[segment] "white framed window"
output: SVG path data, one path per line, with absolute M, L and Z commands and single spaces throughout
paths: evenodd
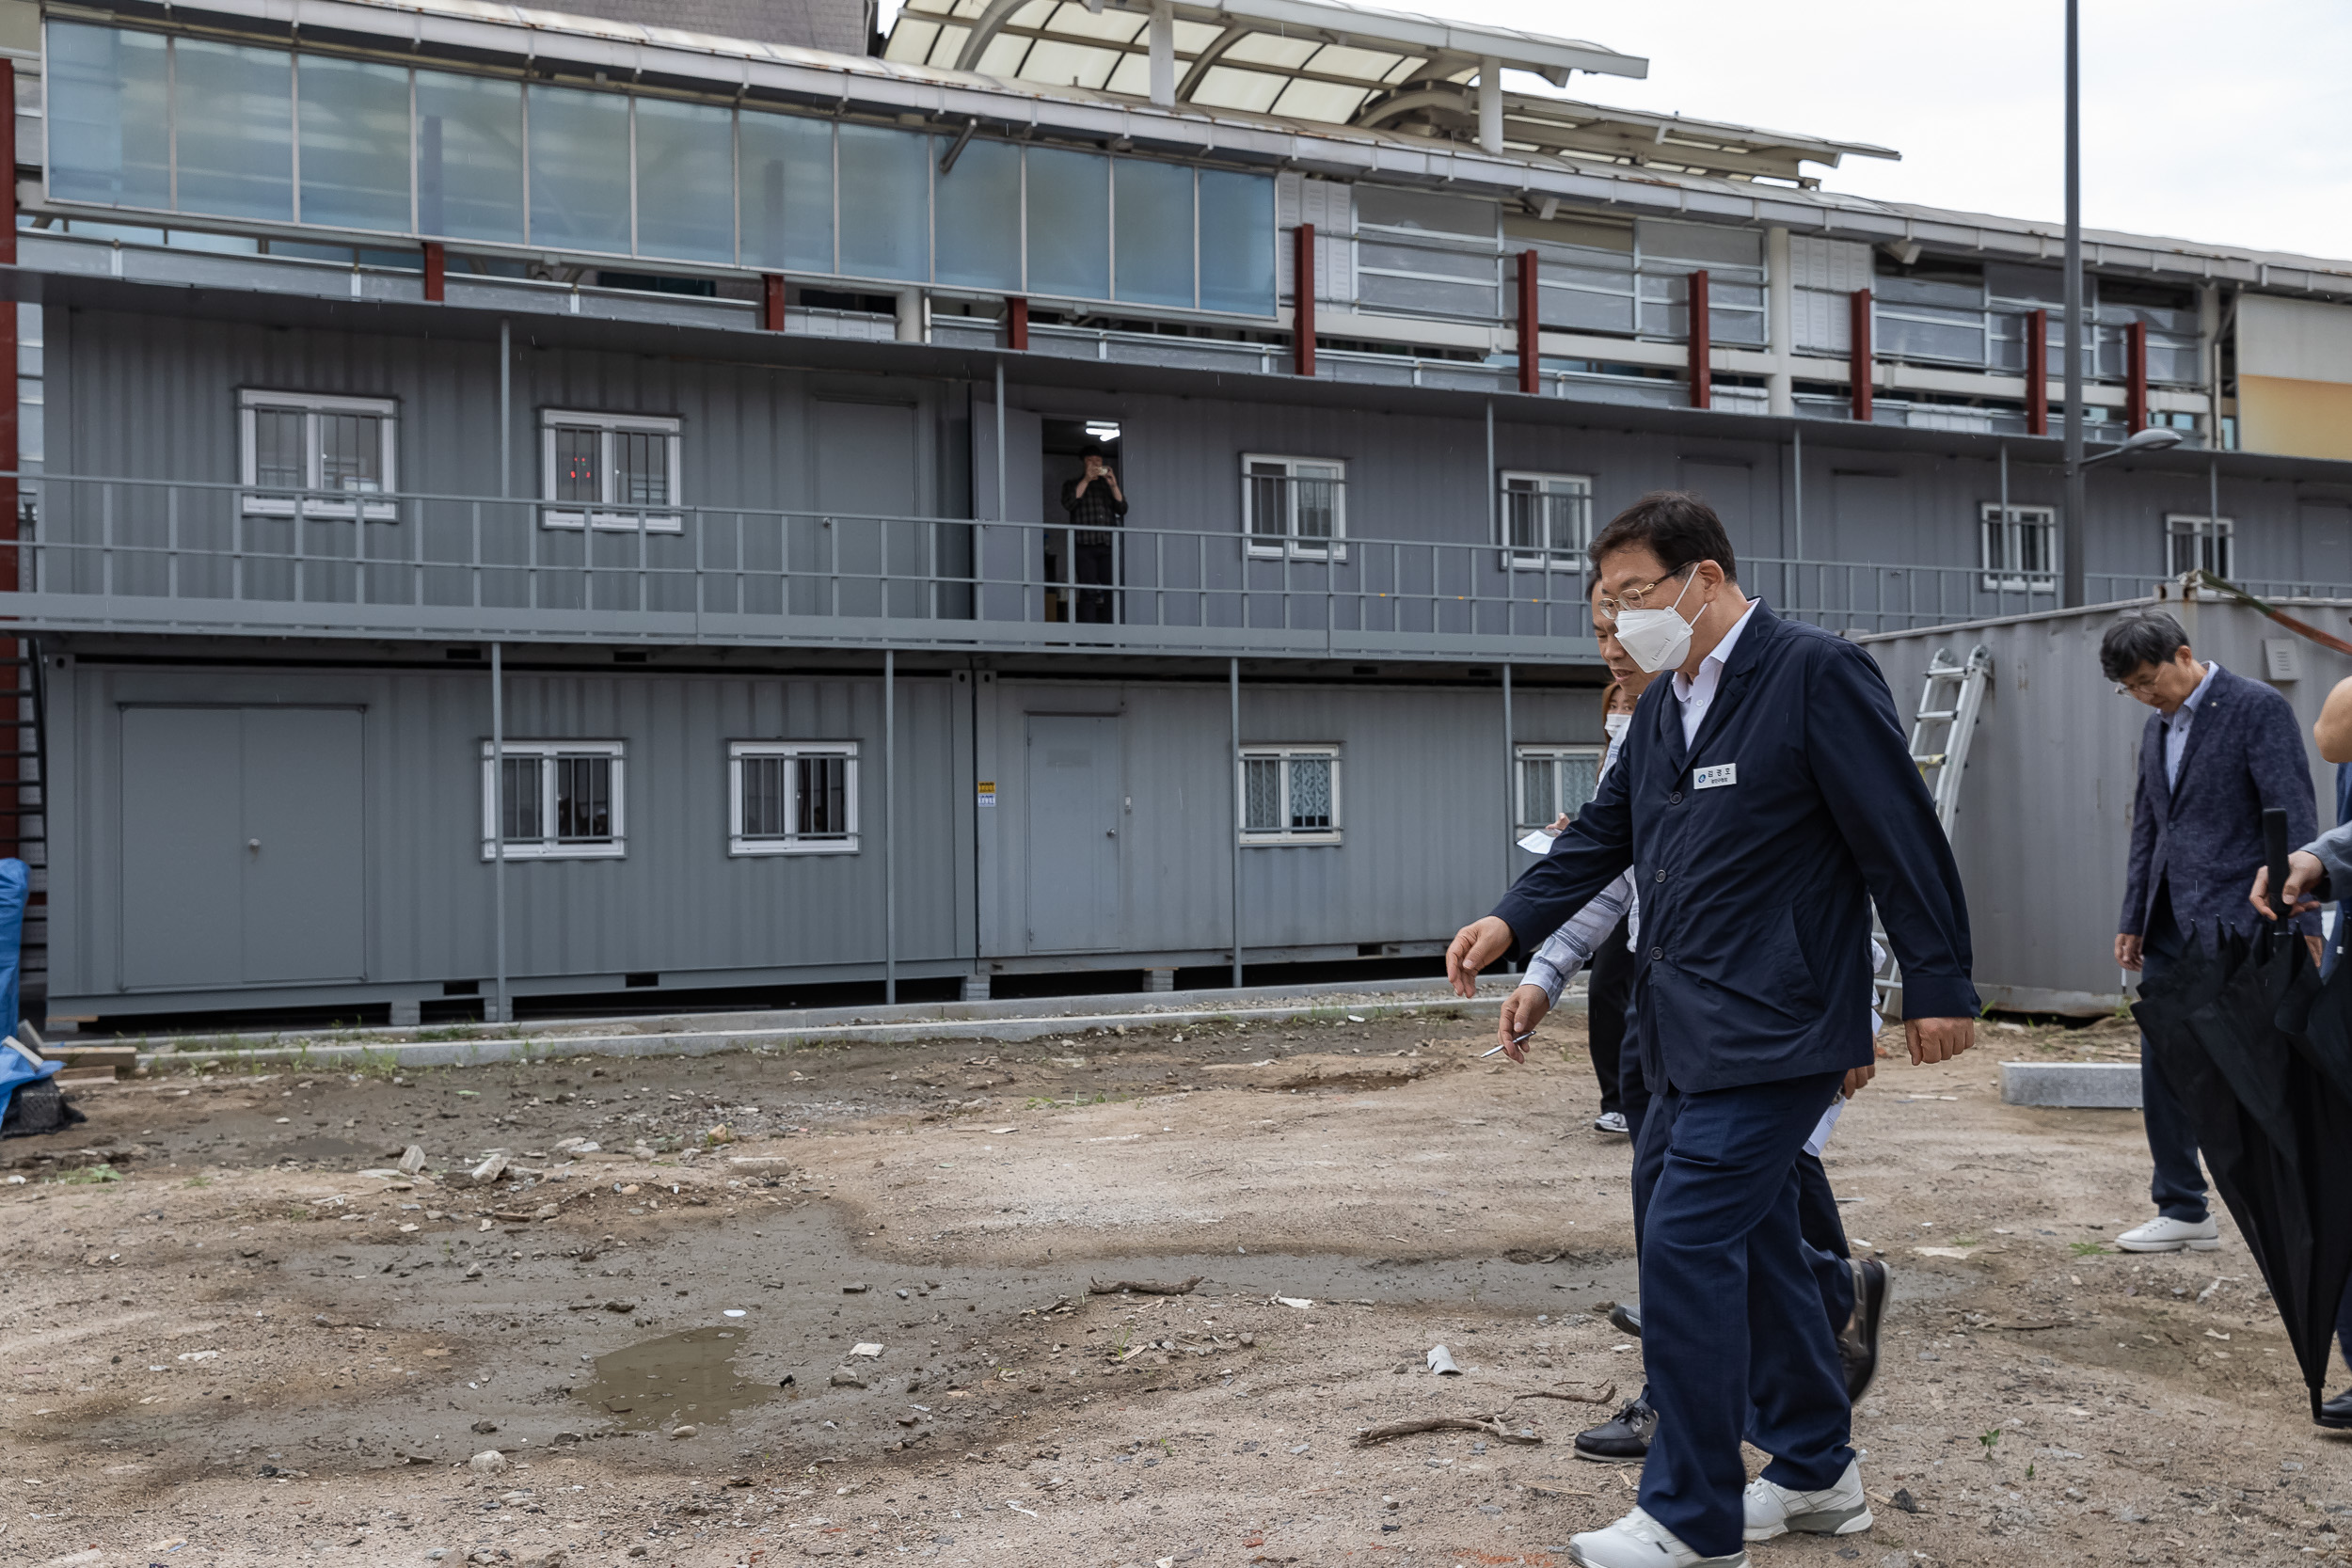
M 239 395 L 241 507 L 246 515 L 397 520 L 395 502 L 358 499 L 396 490 L 397 404 L 387 399 L 245 389 Z
M 1581 571 L 1591 536 L 1592 495 L 1590 476 L 1507 471 L 1501 474 L 1499 519 L 1508 569 Z
M 1238 782 L 1242 843 L 1246 844 L 1335 844 L 1341 841 L 1339 750 L 1332 746 L 1261 746 L 1243 749 Z
M 1344 560 L 1344 463 L 1333 460 L 1247 453 L 1243 455 L 1243 526 L 1249 555 L 1334 561 Z
M 2225 578 L 2233 577 L 2233 518 L 2226 517 L 2216 519 L 2204 515 L 2167 514 L 2167 576 L 2173 578 L 2201 568 Z
M 546 527 L 682 532 L 680 471 L 681 422 L 674 418 L 546 410 L 542 417 L 543 496 L 548 505 L 542 517 Z
M 729 744 L 730 855 L 750 855 L 856 853 L 859 847 L 857 811 L 857 742 L 733 742 Z
M 482 742 L 482 856 L 486 861 L 497 857 L 493 834 L 502 835 L 507 859 L 619 858 L 625 853 L 625 743 L 617 741 L 507 741 L 503 743 L 502 774 L 489 742 Z
M 1980 588 L 1986 592 L 2055 593 L 2058 544 L 2054 507 L 2010 505 L 2006 520 L 1997 502 L 1980 506 Z
M 1516 748 L 1518 769 L 1518 827 L 1522 830 L 1549 826 L 1565 811 L 1572 819 L 1595 796 L 1605 748 L 1596 745 L 1526 745 Z

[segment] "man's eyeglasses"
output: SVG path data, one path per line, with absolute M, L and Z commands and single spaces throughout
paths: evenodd
M 1661 588 L 1686 574 L 1692 567 L 1687 563 L 1667 573 L 1660 578 L 1626 589 L 1613 598 L 1605 594 L 1598 598 L 1597 607 L 1603 614 L 1613 622 L 1624 610 L 1648 608 L 1648 598 Z
M 2153 694 L 2160 676 L 2159 673 L 2151 672 L 2145 674 L 2136 674 L 2115 684 L 2114 690 L 2116 694 L 2143 698 Z

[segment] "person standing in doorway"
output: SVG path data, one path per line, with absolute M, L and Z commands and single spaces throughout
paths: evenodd
M 2272 807 L 2285 810 L 2292 844 L 2309 844 L 2315 836 L 2315 794 L 2298 724 L 2287 700 L 2272 688 L 2197 658 L 2179 622 L 2162 610 L 2126 613 L 2107 628 L 2101 641 L 2101 670 L 2118 690 L 2155 710 L 2144 723 L 2132 816 L 2126 888 L 2114 949 L 2119 968 L 2153 978 L 2182 955 L 2192 938 L 2212 944 L 2225 929 L 2251 935 L 2257 918 L 2243 895 L 2266 859 L 2261 815 Z M 2143 1119 L 2153 1167 L 2151 1194 L 2157 1216 L 2117 1236 L 2124 1252 L 2210 1251 L 2219 1246 L 2191 1118 L 2160 1076 L 2143 1034 L 2140 1048 Z M 2315 914 L 2297 919 L 2319 957 Z
M 1595 800 L 1490 914 L 1457 932 L 1447 958 L 1458 994 L 1504 954 L 1527 953 L 1631 866 L 1644 899 L 1632 1034 L 1653 1096 L 1637 1147 L 1644 1357 L 1659 1418 L 1631 1513 L 1570 1541 L 1570 1559 L 1587 1568 L 1746 1568 L 1744 1544 L 1789 1533 L 1853 1534 L 1872 1523 L 1856 1460 L 1838 1350 L 1801 1241 L 1799 1158 L 1851 1070 L 1873 1065 L 1867 963 L 1873 902 L 1905 975 L 1906 1033 L 1914 1064 L 1944 1062 L 1972 1046 L 1977 1010 L 1966 911 L 1956 866 L 1883 677 L 1864 649 L 1746 597 L 1723 522 L 1698 497 L 1672 492 L 1647 495 L 1611 523 L 1589 549 L 1619 642 L 1658 680 L 1639 702 L 1624 755 Z M 1744 1491 L 1743 1436 L 1773 1458 Z
M 1083 623 L 1109 623 L 1115 620 L 1110 586 L 1116 578 L 1116 546 L 1112 531 L 1121 527 L 1129 506 L 1115 472 L 1107 466 L 1105 449 L 1100 442 L 1089 442 L 1083 451 L 1084 472 L 1063 483 L 1060 502 L 1075 530 L 1072 580 L 1076 586 L 1076 620 Z

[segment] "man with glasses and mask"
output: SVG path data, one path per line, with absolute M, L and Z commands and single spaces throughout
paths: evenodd
M 1941 1062 L 1970 1047 L 1978 1006 L 1959 875 L 1882 675 L 1862 648 L 1747 598 L 1723 523 L 1697 497 L 1662 492 L 1644 498 L 1603 530 L 1589 551 L 1619 643 L 1646 671 L 1674 673 L 1643 695 L 1620 758 L 1593 800 L 1489 915 L 1458 932 L 1447 958 L 1457 990 L 1506 953 L 1524 955 L 1629 868 L 1644 896 L 1632 1033 L 1653 1097 L 1636 1153 L 1644 1358 L 1659 1419 L 1631 1513 L 1571 1540 L 1571 1560 L 1589 1568 L 1745 1568 L 1744 1542 L 1789 1533 L 1853 1534 L 1872 1523 L 1850 1437 L 1851 1413 L 1837 1347 L 1800 1238 L 1798 1158 L 1849 1071 L 1874 1064 L 1867 967 L 1871 902 L 1876 901 L 1903 975 L 1912 1061 Z M 1743 1492 L 1742 1436 L 1774 1457 Z
M 2315 792 L 2299 726 L 2288 700 L 2270 687 L 2197 658 L 2180 624 L 2165 611 L 2148 610 L 2125 614 L 2106 629 L 2100 645 L 2101 671 L 2119 691 L 2154 709 L 2144 725 L 2133 809 L 2126 888 L 2114 951 L 2119 967 L 2151 978 L 2181 956 L 2192 935 L 2211 945 L 2224 927 L 2250 934 L 2257 918 L 2244 893 L 2265 860 L 2261 814 L 2267 808 L 2284 808 L 2292 844 L 2308 845 L 2315 836 Z M 2141 1078 L 2143 1120 L 2154 1167 L 2151 1192 L 2158 1215 L 2117 1237 L 2118 1248 L 2130 1252 L 2211 1251 L 2219 1246 L 2190 1117 L 2153 1068 L 2143 1035 Z M 2297 917 L 2318 958 L 2316 913 Z

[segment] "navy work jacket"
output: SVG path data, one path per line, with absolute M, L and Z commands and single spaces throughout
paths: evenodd
M 2144 724 L 2132 815 L 2126 891 L 2118 928 L 2125 935 L 2145 935 L 2156 891 L 2165 888 L 2178 927 L 2209 941 L 2221 928 L 2250 935 L 2262 920 L 2247 898 L 2256 871 L 2266 863 L 2261 814 L 2267 808 L 2283 808 L 2288 817 L 2290 846 L 2302 847 L 2315 837 L 2315 795 L 2303 731 L 2288 700 L 2272 687 L 2217 667 L 2185 737 L 2177 784 L 2168 783 L 2165 757 L 2168 724 L 2162 713 L 2151 713 Z M 2296 918 L 2296 929 L 2316 935 L 2322 927 L 2316 911 Z
M 1621 755 L 1593 800 L 1494 910 L 1526 953 L 1631 864 L 1642 900 L 1632 1026 L 1649 1085 L 1702 1092 L 1856 1068 L 1872 1063 L 1869 900 L 1875 898 L 1902 974 L 1906 1017 L 1975 1017 L 1969 929 L 1958 870 L 1878 666 L 1861 647 L 1806 624 L 1781 619 L 1759 601 L 1735 645 L 1693 745 L 1685 749 L 1681 705 L 1664 673 L 1642 695 Z

